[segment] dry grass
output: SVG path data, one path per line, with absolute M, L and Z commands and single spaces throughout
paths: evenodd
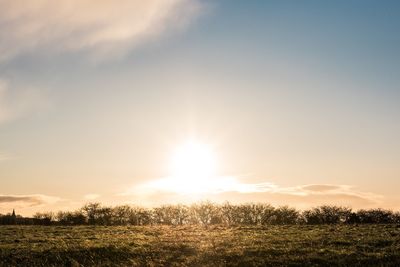
M 294 225 L 293 226 L 235 227 L 214 226 L 206 228 L 198 226 L 183 226 L 179 227 L 161 226 L 76 226 L 72 227 L 52 226 L 0 226 L 0 266 L 276 266 L 317 265 L 330 266 L 334 265 L 349 266 L 400 266 L 400 225 L 352 225 L 312 226 Z

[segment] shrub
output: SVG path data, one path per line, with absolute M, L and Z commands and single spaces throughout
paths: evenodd
M 382 209 L 360 210 L 354 213 L 350 208 L 324 205 L 300 212 L 293 208 L 287 206 L 283 206 L 276 208 L 268 204 L 262 203 L 248 203 L 235 205 L 228 202 L 219 205 L 208 201 L 187 205 L 165 205 L 151 209 L 142 207 L 135 206 L 123 205 L 112 207 L 103 206 L 99 203 L 89 203 L 85 205 L 80 209 L 76 211 L 61 211 L 56 214 L 49 212 L 37 213 L 31 218 L 25 218 L 20 216 L 4 215 L 0 215 L 0 224 L 33 224 L 50 225 L 54 224 L 69 225 L 81 225 L 85 224 L 94 225 L 147 225 L 151 224 L 174 225 L 194 224 L 207 225 L 215 224 L 236 225 L 264 225 L 275 224 L 279 225 L 294 224 L 322 224 L 361 223 L 365 224 L 372 223 L 400 223 L 400 213 Z

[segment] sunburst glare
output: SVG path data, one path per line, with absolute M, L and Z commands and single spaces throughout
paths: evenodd
M 199 141 L 190 140 L 185 143 L 176 149 L 173 154 L 171 158 L 170 168 L 171 176 L 181 179 L 187 180 L 191 180 L 206 179 L 212 177 L 216 175 L 216 157 L 214 152 L 211 146 L 198 142 Z

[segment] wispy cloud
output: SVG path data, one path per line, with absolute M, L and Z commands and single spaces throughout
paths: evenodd
M 260 192 L 276 190 L 276 185 L 268 182 L 258 183 L 243 183 L 233 176 L 224 176 L 212 177 L 201 179 L 183 179 L 180 177 L 169 176 L 158 179 L 150 180 L 142 184 L 138 185 L 132 187 L 122 194 L 151 194 L 155 192 L 165 191 L 166 192 L 172 192 L 185 194 L 218 193 L 232 191 L 243 193 Z
M 122 53 L 128 51 L 140 43 L 172 29 L 180 29 L 198 15 L 201 8 L 199 1 L 195 0 L 102 0 L 95 1 L 89 0 L 47 0 L 35 1 L 14 0 L 12 1 L 0 1 L 0 60 L 6 60 L 23 53 L 27 53 L 41 49 L 45 51 L 75 51 L 88 50 L 98 55 L 105 56 L 110 53 Z
M 250 201 L 266 201 L 276 205 L 291 205 L 300 208 L 307 208 L 314 206 L 329 204 L 335 205 L 350 206 L 357 208 L 361 208 L 372 207 L 378 205 L 383 204 L 383 197 L 378 194 L 357 190 L 356 187 L 345 185 L 319 184 L 312 184 L 308 185 L 304 185 L 291 187 L 286 187 L 276 186 L 273 190 L 261 192 L 255 192 L 251 194 L 243 195 L 236 194 L 235 192 L 227 192 L 217 197 L 222 198 L 229 198 L 237 201 L 241 201 L 247 198 Z
M 86 194 L 84 197 L 84 199 L 89 200 L 94 200 L 99 198 L 101 196 L 98 194 Z
M 9 155 L 3 152 L 4 153 L 0 152 L 0 162 L 3 161 L 8 160 L 14 158 Z
M 41 109 L 48 106 L 48 100 L 43 91 L 32 87 L 19 88 L 13 87 L 12 90 L 9 83 L 5 80 L 0 78 L 0 125 L 5 122 L 12 120 L 31 113 L 36 110 Z
M 3 206 L 12 204 L 14 206 L 38 206 L 46 204 L 52 204 L 60 200 L 60 198 L 56 197 L 38 194 L 34 194 L 36 195 L 0 195 L 0 205 Z
M 242 182 L 234 177 L 216 177 L 207 181 L 208 187 L 201 187 L 203 184 L 196 185 L 196 181 L 190 181 L 186 184 L 179 183 L 169 178 L 164 178 L 147 182 L 143 184 L 135 186 L 119 195 L 125 197 L 130 196 L 142 203 L 149 205 L 158 205 L 164 203 L 168 203 L 191 202 L 206 199 L 218 202 L 229 201 L 234 203 L 251 202 L 266 202 L 276 205 L 287 205 L 294 206 L 298 208 L 308 208 L 314 206 L 328 204 L 350 206 L 357 208 L 373 207 L 385 204 L 382 196 L 374 193 L 361 191 L 350 185 L 312 184 L 288 187 L 283 187 L 269 182 L 259 183 L 248 183 Z
M 76 203 L 70 200 L 62 198 L 55 196 L 40 194 L 19 195 L 5 194 L 0 194 L 0 214 L 8 213 L 15 209 L 17 214 L 27 216 L 32 216 L 34 213 L 39 212 L 47 211 L 68 210 L 73 209 L 79 207 L 81 203 Z

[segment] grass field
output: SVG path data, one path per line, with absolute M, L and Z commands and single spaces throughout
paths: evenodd
M 207 228 L 199 226 L 181 226 L 177 227 L 161 226 L 96 226 L 92 227 L 86 226 L 63 227 L 59 226 L 0 226 L 0 266 L 288 266 L 304 265 L 379 266 L 400 266 L 400 225 L 348 225 L 314 226 L 292 225 L 294 226 L 238 227 L 211 226 Z

